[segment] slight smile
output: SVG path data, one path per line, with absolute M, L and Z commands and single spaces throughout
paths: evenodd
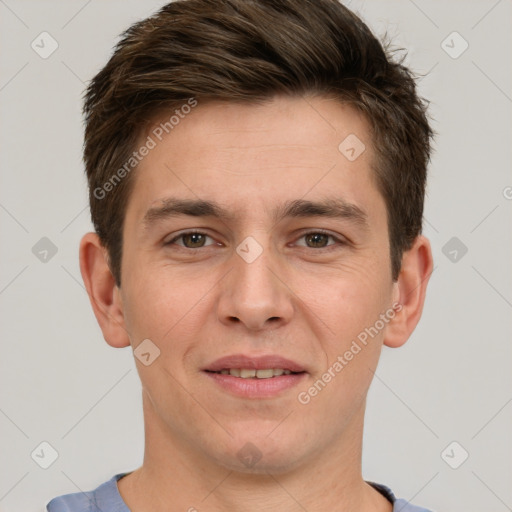
M 257 399 L 275 397 L 292 388 L 304 379 L 307 373 L 303 366 L 295 362 L 277 355 L 270 355 L 254 357 L 239 354 L 221 358 L 204 368 L 203 372 L 217 384 L 222 389 L 238 397 Z

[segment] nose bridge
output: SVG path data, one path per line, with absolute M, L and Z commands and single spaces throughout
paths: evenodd
M 262 329 L 269 319 L 288 321 L 292 311 L 288 290 L 279 277 L 280 271 L 280 260 L 279 255 L 273 252 L 270 242 L 270 233 L 261 231 L 261 233 L 248 236 L 236 247 L 232 257 L 232 271 L 228 274 L 219 303 L 219 316 L 222 321 L 232 321 L 236 319 L 252 329 Z
M 246 285 L 244 291 L 246 292 L 255 291 L 259 294 L 265 291 L 270 293 L 276 284 L 272 282 L 270 268 L 276 265 L 275 259 L 275 255 L 273 256 L 268 234 L 257 236 L 262 243 L 252 236 L 246 237 L 236 248 L 236 256 L 234 260 L 235 271 L 239 284 Z

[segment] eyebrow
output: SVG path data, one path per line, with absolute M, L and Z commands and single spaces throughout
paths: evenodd
M 327 198 L 322 200 L 312 201 L 300 199 L 286 202 L 272 211 L 273 222 L 277 223 L 284 219 L 289 218 L 322 217 L 348 220 L 363 228 L 368 228 L 368 215 L 358 206 L 348 202 L 341 198 Z M 165 219 L 182 216 L 207 217 L 217 218 L 225 222 L 233 221 L 237 216 L 214 201 L 198 199 L 185 199 L 174 197 L 169 197 L 162 200 L 160 205 L 149 208 L 144 215 L 142 223 L 145 230 L 149 230 L 153 224 Z

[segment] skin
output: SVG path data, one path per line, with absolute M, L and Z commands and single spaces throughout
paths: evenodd
M 406 342 L 420 318 L 433 261 L 428 240 L 420 235 L 405 256 L 398 281 L 392 281 L 385 203 L 375 184 L 373 172 L 374 155 L 366 119 L 350 107 L 324 97 L 276 97 L 263 105 L 201 103 L 140 162 L 125 217 L 120 289 L 116 287 L 98 236 L 90 232 L 83 237 L 80 248 L 81 271 L 97 319 L 108 344 L 114 347 L 136 346 L 148 338 L 160 349 L 160 355 L 148 367 L 135 359 L 142 385 L 145 430 L 145 452 L 143 465 L 117 483 L 122 497 L 133 512 L 181 510 L 240 511 L 248 509 L 294 511 L 392 511 L 392 504 L 365 482 L 361 474 L 362 436 L 366 395 L 383 345 L 398 347 Z M 302 364 L 308 372 L 298 386 L 266 400 L 234 397 L 212 382 L 200 369 L 220 357 L 237 353 L 251 355 L 278 354 Z M 271 209 L 293 199 L 319 200 L 337 196 L 365 211 L 366 225 L 347 219 L 316 217 L 291 218 L 273 222 Z M 190 199 L 206 199 L 218 202 L 235 215 L 231 220 L 187 216 L 166 218 L 143 228 L 144 213 L 170 195 Z M 299 402 L 296 396 L 319 379 L 365 328 L 372 326 L 396 302 L 401 310 L 307 405 Z M 365 143 L 366 150 L 352 163 L 337 148 L 350 133 Z M 264 252 L 249 264 L 235 250 L 248 235 L 256 239 Z M 245 466 L 236 454 L 248 441 L 256 447 L 262 458 L 252 467 Z M 170 245 L 163 245 L 186 229 L 196 229 L 209 236 L 202 242 L 185 237 Z M 343 241 L 325 237 L 316 242 L 305 235 L 321 228 Z

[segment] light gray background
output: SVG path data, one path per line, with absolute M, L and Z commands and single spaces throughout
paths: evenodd
M 400 496 L 438 511 L 469 512 L 512 510 L 512 387 L 511 356 L 512 262 L 511 87 L 511 36 L 512 2 L 503 0 L 445 2 L 420 0 L 384 1 L 351 1 L 350 5 L 381 35 L 387 31 L 399 46 L 409 48 L 408 64 L 418 73 L 430 72 L 420 83 L 421 93 L 431 100 L 431 113 L 438 136 L 432 161 L 425 216 L 425 233 L 432 242 L 435 264 L 422 321 L 408 343 L 401 349 L 385 349 L 369 394 L 364 447 L 364 478 L 389 485 Z M 165 3 L 161 1 L 44 1 L 0 0 L 0 135 L 1 145 L 0 231 L 1 382 L 0 409 L 0 511 L 43 511 L 48 500 L 63 493 L 91 490 L 117 472 L 134 470 L 143 460 L 143 432 L 140 385 L 130 349 L 113 349 L 104 342 L 81 281 L 78 262 L 78 239 L 91 228 L 81 156 L 82 135 L 81 96 L 86 82 L 105 64 L 120 32 Z M 43 440 L 51 444 L 60 456 L 45 471 L 30 456 Z M 42 31 L 48 31 L 60 47 L 44 60 L 30 46 Z M 455 60 L 446 53 L 441 44 L 455 30 L 469 43 L 469 48 Z M 43 236 L 54 242 L 59 251 L 44 263 L 31 250 Z M 461 445 L 448 453 L 452 465 L 466 449 L 470 457 L 457 469 L 452 469 L 440 455 L 453 440 Z M 469 249 L 464 256 L 458 247 L 455 261 L 452 247 L 442 248 L 455 236 Z M 444 43 L 459 51 L 464 41 L 453 35 Z

